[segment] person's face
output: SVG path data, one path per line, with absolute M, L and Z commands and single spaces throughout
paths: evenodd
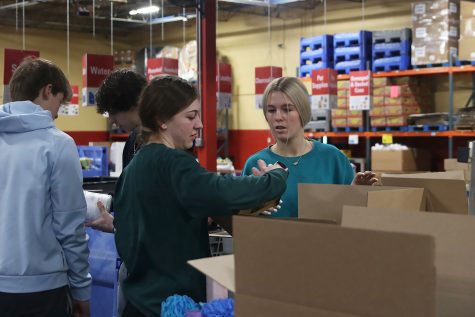
M 111 123 L 116 125 L 117 126 L 121 129 L 127 132 L 130 132 L 139 125 L 139 119 L 136 106 L 127 111 L 122 111 L 115 114 L 109 114 L 109 119 Z
M 51 95 L 51 97 L 48 101 L 49 105 L 48 104 L 48 109 L 52 114 L 53 119 L 59 118 L 58 117 L 58 112 L 60 107 L 63 103 L 64 99 L 64 94 L 60 92 L 59 92 L 55 95 Z
M 300 116 L 295 105 L 291 104 L 290 97 L 279 91 L 270 92 L 267 102 L 267 110 L 265 114 L 265 117 L 275 138 L 281 141 L 285 141 L 294 137 L 304 128 L 301 125 Z
M 201 117 L 201 113 L 199 100 L 197 98 L 192 104 L 185 109 L 175 115 L 163 125 L 167 126 L 163 131 L 168 134 L 169 140 L 176 149 L 188 149 L 192 147 L 194 141 L 198 136 L 199 130 L 203 128 Z

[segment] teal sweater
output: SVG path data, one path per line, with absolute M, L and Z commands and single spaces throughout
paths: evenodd
M 248 158 L 245 164 L 243 171 L 243 175 L 252 175 L 252 167 L 257 167 L 257 160 L 261 159 L 268 163 L 273 163 L 280 161 L 287 165 L 289 169 L 289 176 L 287 182 L 287 190 L 281 198 L 283 202 L 279 211 L 273 215 L 276 217 L 298 217 L 298 183 L 335 184 L 351 184 L 354 177 L 354 172 L 348 159 L 344 154 L 335 147 L 331 145 L 321 143 L 312 139 L 313 145 L 312 151 L 300 157 L 283 157 L 272 152 L 270 148 L 266 148 Z M 292 164 L 298 161 L 297 165 Z
M 152 144 L 142 147 L 123 172 L 116 186 L 114 205 L 116 212 L 114 223 L 116 230 L 115 238 L 118 251 L 126 266 L 129 274 L 124 283 L 124 292 L 127 299 L 146 316 L 160 316 L 161 304 L 167 297 L 174 294 L 187 295 L 198 301 L 206 301 L 205 277 L 186 263 L 188 260 L 201 258 L 210 256 L 207 222 L 207 217 L 217 215 L 232 215 L 234 211 L 251 208 L 278 197 L 285 191 L 287 173 L 281 169 L 274 170 L 261 177 L 247 177 L 221 176 L 207 171 L 198 164 L 193 156 L 181 150 L 175 150 L 159 144 Z

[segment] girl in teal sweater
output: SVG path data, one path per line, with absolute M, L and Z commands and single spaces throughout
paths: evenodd
M 311 140 L 304 137 L 304 127 L 311 119 L 311 110 L 308 93 L 303 83 L 296 77 L 283 77 L 274 80 L 268 85 L 263 95 L 262 101 L 264 114 L 276 143 L 254 154 L 246 161 L 243 171 L 243 175 L 251 175 L 258 172 L 257 168 L 259 159 L 268 162 L 281 161 L 289 167 L 289 177 L 287 181 L 287 191 L 283 194 L 281 208 L 272 216 L 279 217 L 298 217 L 297 183 L 370 185 L 378 181 L 372 172 L 359 173 L 355 174 L 347 157 L 334 146 L 321 143 L 315 140 Z

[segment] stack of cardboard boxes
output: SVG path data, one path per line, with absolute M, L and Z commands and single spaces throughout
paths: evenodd
M 417 77 L 393 77 L 390 82 L 387 78 L 373 78 L 373 87 L 373 107 L 370 113 L 372 127 L 387 126 L 403 126 L 408 125 L 408 117 L 412 114 L 432 112 L 434 108 L 434 100 L 432 91 L 428 83 Z
M 331 110 L 332 127 L 335 128 L 343 127 L 360 128 L 364 128 L 363 110 L 349 110 L 349 80 L 339 80 L 337 86 L 337 108 Z
M 429 177 L 413 179 L 401 176 L 392 181 L 407 187 L 358 186 L 299 184 L 299 218 L 295 220 L 237 216 L 233 218 L 235 255 L 190 261 L 193 266 L 225 286 L 235 294 L 235 315 L 242 317 L 250 316 L 275 317 L 285 316 L 340 317 L 374 316 L 383 317 L 433 317 L 437 316 L 470 317 L 475 315 L 475 248 L 475 218 L 467 214 L 467 201 L 463 181 Z
M 458 56 L 458 42 L 460 31 L 459 1 L 451 0 L 438 0 L 434 1 L 420 1 L 412 4 L 413 31 L 412 58 L 412 65 L 422 65 L 446 63 L 450 61 L 450 55 L 454 56 Z
M 461 1 L 460 19 L 460 23 L 461 28 L 460 32 L 459 49 L 459 55 L 461 60 L 471 61 L 475 60 L 475 3 L 466 1 Z

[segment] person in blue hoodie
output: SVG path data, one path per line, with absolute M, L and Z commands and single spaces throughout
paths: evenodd
M 0 172 L 0 316 L 89 316 L 89 304 L 91 280 L 88 264 L 88 249 L 84 225 L 86 214 L 86 204 L 82 189 L 82 177 L 77 150 L 73 139 L 55 127 L 53 121 L 57 116 L 60 105 L 70 100 L 72 94 L 70 85 L 63 72 L 54 64 L 46 60 L 28 58 L 21 63 L 14 73 L 10 82 L 10 94 L 13 101 L 0 106 L 0 161 L 3 167 Z

